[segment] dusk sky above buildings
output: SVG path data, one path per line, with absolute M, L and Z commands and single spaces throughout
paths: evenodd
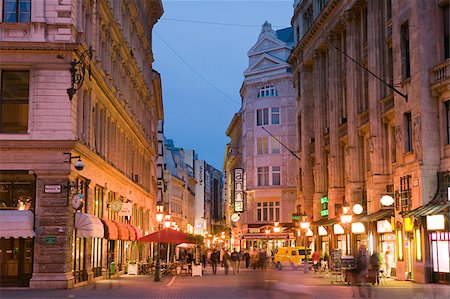
M 241 99 L 239 92 L 244 79 L 243 72 L 248 66 L 247 52 L 256 42 L 261 31 L 261 26 L 266 20 L 272 24 L 272 29 L 276 30 L 289 27 L 293 12 L 293 1 L 237 1 L 233 0 L 223 1 L 210 0 L 206 1 L 163 1 L 164 14 L 155 26 L 153 36 L 154 69 L 160 73 L 162 78 L 163 98 L 165 117 L 165 136 L 174 140 L 175 145 L 187 149 L 193 149 L 198 153 L 199 159 L 203 160 L 222 171 L 225 147 L 229 140 L 225 132 L 234 114 L 239 111 Z

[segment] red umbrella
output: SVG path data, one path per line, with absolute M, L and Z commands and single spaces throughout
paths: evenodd
M 188 240 L 187 235 L 181 232 L 174 230 L 170 228 L 165 228 L 161 230 L 160 231 L 160 242 L 163 243 L 193 243 Z M 154 232 L 139 239 L 140 241 L 147 242 L 158 242 L 158 232 Z

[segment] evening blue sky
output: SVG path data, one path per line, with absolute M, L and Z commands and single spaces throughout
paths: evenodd
M 200 158 L 222 171 L 225 147 L 229 140 L 225 132 L 234 114 L 240 110 L 240 91 L 244 77 L 243 72 L 248 66 L 247 52 L 256 42 L 265 19 L 271 23 L 274 30 L 289 27 L 293 12 L 293 1 L 220 1 L 210 0 L 208 1 L 163 1 L 164 13 L 154 28 L 153 40 L 154 68 L 161 74 L 165 117 L 165 136 L 174 140 L 175 146 L 196 150 Z M 253 26 L 216 25 L 206 23 L 222 23 Z M 197 22 L 187 22 L 178 20 L 191 20 Z

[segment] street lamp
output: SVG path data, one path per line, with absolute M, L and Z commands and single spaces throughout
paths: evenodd
M 349 224 L 352 222 L 352 216 L 353 215 L 349 214 L 350 208 L 346 206 L 344 207 L 343 208 L 343 213 L 340 217 L 341 221 L 342 222 L 344 226 L 344 230 L 346 237 L 346 254 L 350 253 L 351 251 L 348 250 L 351 244 L 350 243 L 351 241 L 347 232 Z
M 305 274 L 308 273 L 308 267 L 309 269 L 307 254 L 307 239 L 306 235 L 308 230 L 310 226 L 310 222 L 308 221 L 307 220 L 307 216 L 305 212 L 302 217 L 302 222 L 301 220 L 300 225 L 301 229 L 303 229 L 305 233 L 304 238 L 304 272 Z
M 163 207 L 164 209 L 163 205 L 157 205 L 156 208 L 156 219 L 158 223 L 158 238 L 157 247 L 158 245 L 157 252 L 157 257 L 155 269 L 155 274 L 154 281 L 158 283 L 161 279 L 161 273 L 160 254 L 160 231 L 162 227 L 162 223 L 164 216 Z

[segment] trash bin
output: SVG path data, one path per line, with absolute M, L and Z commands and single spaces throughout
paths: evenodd
M 115 263 L 113 260 L 110 264 L 110 268 L 109 266 L 110 271 L 110 275 L 114 275 L 115 273 Z

